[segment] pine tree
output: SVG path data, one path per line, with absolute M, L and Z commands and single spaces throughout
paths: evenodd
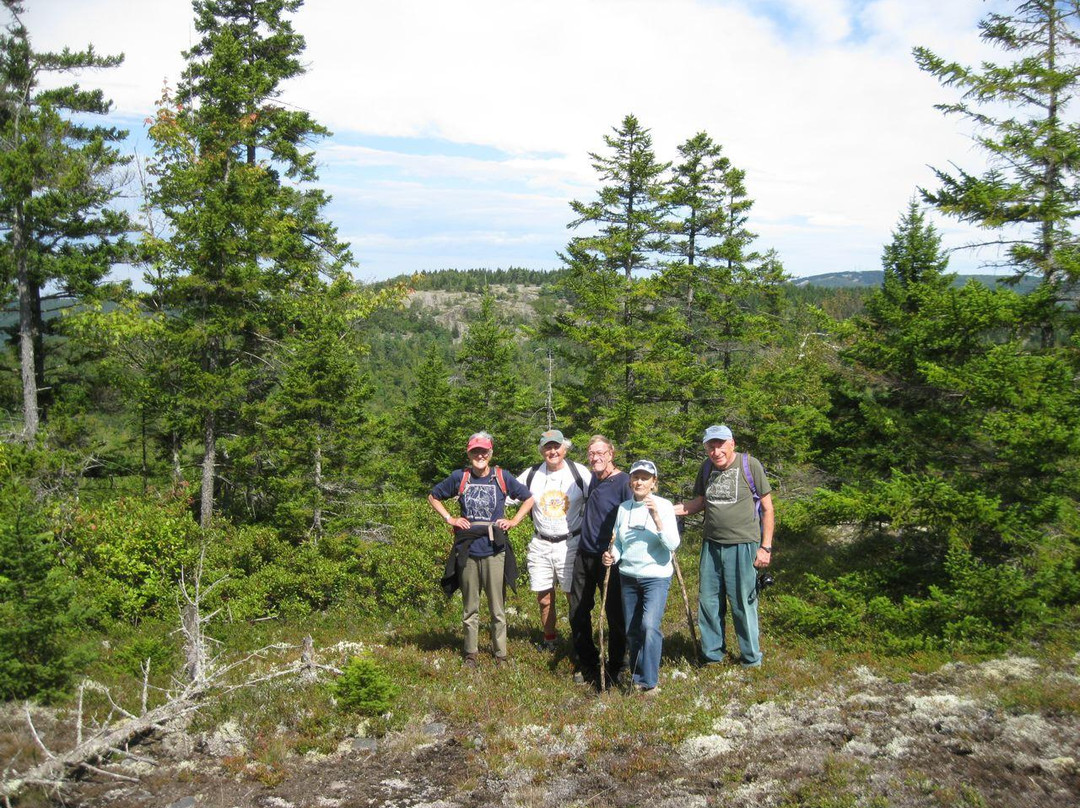
M 1003 631 L 1021 632 L 1036 625 L 1048 611 L 1076 600 L 1076 517 L 1080 486 L 1074 459 L 1080 448 L 1080 403 L 1075 383 L 1076 359 L 1072 352 L 1056 349 L 1032 351 L 1028 336 L 1044 314 L 1044 300 L 1007 289 L 990 289 L 973 281 L 960 288 L 952 286 L 937 233 L 912 202 L 883 255 L 886 276 L 882 287 L 867 303 L 865 317 L 856 318 L 852 343 L 842 356 L 849 365 L 836 390 L 829 418 L 834 445 L 826 449 L 825 464 L 845 484 L 830 508 L 843 501 L 849 515 L 891 533 L 873 573 L 875 590 L 885 588 L 915 614 L 927 604 L 952 635 L 992 640 Z
M 439 348 L 432 344 L 422 363 L 418 366 L 403 419 L 401 431 L 406 449 L 402 454 L 410 459 L 410 463 L 416 470 L 418 490 L 424 490 L 445 477 L 463 462 L 463 437 L 467 437 L 469 427 L 461 423 L 463 417 L 458 408 L 457 400 L 449 379 L 450 374 Z
M 82 660 L 72 642 L 76 622 L 71 604 L 74 586 L 69 572 L 62 563 L 61 549 L 49 526 L 47 515 L 48 505 L 36 490 L 42 458 L 16 445 L 0 443 L 0 544 L 0 700 L 55 696 L 64 691 Z
M 155 294 L 186 347 L 185 382 L 187 406 L 199 414 L 203 444 L 201 518 L 204 525 L 212 518 L 219 437 L 245 401 L 264 397 L 271 383 L 263 359 L 286 320 L 285 300 L 301 295 L 322 293 L 321 273 L 333 275 L 350 259 L 331 225 L 321 217 L 327 196 L 308 185 L 316 179 L 315 159 L 306 144 L 328 132 L 307 114 L 274 103 L 281 83 L 303 72 L 299 59 L 305 44 L 284 15 L 299 9 L 300 0 L 196 0 L 194 5 L 200 41 L 185 54 L 188 62 L 174 99 L 167 94 L 150 130 L 157 154 L 149 169 L 157 181 L 150 199 L 168 223 L 168 234 L 151 245 L 162 272 Z
M 479 313 L 470 320 L 456 362 L 459 378 L 456 393 L 459 411 L 466 422 L 458 425 L 462 431 L 457 446 L 463 447 L 468 434 L 482 430 L 490 432 L 496 439 L 495 462 L 512 470 L 522 467 L 531 461 L 530 444 L 530 420 L 524 416 L 524 394 L 515 365 L 518 352 L 514 342 L 514 333 L 498 318 L 494 296 L 485 292 Z
M 111 105 L 99 90 L 83 90 L 77 83 L 46 90 L 39 87 L 43 75 L 117 66 L 123 56 L 100 56 L 90 46 L 84 51 L 40 52 L 33 49 L 27 28 L 21 23 L 22 4 L 16 0 L 3 0 L 10 19 L 0 38 L 0 231 L 5 235 L 0 250 L 0 287 L 4 299 L 17 298 L 19 314 L 19 349 L 22 387 L 23 439 L 33 442 L 40 425 L 46 388 L 41 291 L 51 283 L 64 295 L 87 295 L 126 252 L 125 234 L 133 228 L 125 214 L 108 207 L 118 194 L 116 170 L 126 162 L 115 146 L 127 133 L 107 126 L 86 123 L 86 116 L 106 115 Z
M 656 301 L 655 291 L 649 284 L 641 282 L 642 276 L 658 269 L 658 252 L 664 244 L 661 224 L 663 212 L 662 176 L 668 165 L 658 162 L 653 151 L 651 135 L 632 114 L 625 117 L 620 127 L 604 138 L 609 154 L 589 153 L 602 184 L 593 203 L 571 202 L 576 217 L 568 227 L 593 232 L 572 238 L 562 258 L 569 271 L 562 287 L 570 297 L 571 310 L 559 318 L 558 330 L 569 342 L 569 350 L 577 365 L 585 370 L 571 394 L 571 407 L 584 420 L 607 426 L 617 440 L 625 436 L 630 412 L 641 394 L 635 375 L 636 365 L 641 359 Z
M 747 226 L 753 202 L 745 186 L 745 172 L 735 167 L 709 135 L 702 131 L 683 143 L 667 184 L 668 217 L 665 222 L 667 252 L 674 257 L 666 262 L 658 283 L 660 294 L 659 319 L 670 331 L 655 342 L 650 386 L 680 404 L 679 424 L 684 433 L 697 432 L 723 412 L 723 418 L 739 427 L 744 442 L 785 406 L 783 400 L 773 398 L 777 380 L 754 377 L 760 367 L 780 368 L 779 356 L 788 354 L 781 335 L 790 318 L 781 319 L 783 268 L 774 251 L 762 253 L 755 248 L 757 237 Z
M 1064 283 L 1080 279 L 1080 255 L 1071 226 L 1080 209 L 1080 127 L 1068 114 L 1080 86 L 1079 32 L 1080 4 L 1077 0 L 1023 0 L 1011 16 L 991 12 L 980 24 L 981 38 L 1017 57 L 1008 64 L 983 63 L 978 69 L 947 61 L 925 48 L 915 48 L 917 64 L 945 84 L 963 91 L 962 101 L 937 107 L 972 121 L 981 133 L 975 139 L 990 161 L 990 169 L 979 176 L 957 168 L 952 171 L 936 171 L 940 189 L 924 192 L 924 198 L 952 217 L 998 233 L 990 243 L 1002 247 L 1006 256 L 1002 263 L 1012 268 L 1018 278 L 1031 273 L 1041 278 L 1045 288 L 1042 293 L 1050 305 L 1041 328 L 1043 346 L 1054 344 L 1053 305 Z
M 941 237 L 913 199 L 881 256 L 884 272 L 882 287 L 866 302 L 864 317 L 854 320 L 860 329 L 847 357 L 857 363 L 862 372 L 849 390 L 850 400 L 840 411 L 851 409 L 854 420 L 862 425 L 848 443 L 864 457 L 872 476 L 887 474 L 891 467 L 913 472 L 928 460 L 927 449 L 931 446 L 943 448 L 952 442 L 950 411 L 955 411 L 954 403 L 926 379 L 927 362 L 954 362 L 958 354 L 974 350 L 974 345 L 964 346 L 959 340 L 980 340 L 979 332 L 964 331 L 951 339 L 941 332 L 942 322 L 938 314 L 960 298 L 951 287 L 953 276 L 944 274 L 949 261 L 941 249 Z M 843 418 L 836 425 L 843 431 Z
M 671 302 L 675 331 L 665 343 L 682 348 L 683 357 L 672 361 L 665 375 L 675 391 L 682 391 L 684 412 L 692 399 L 725 400 L 724 388 L 748 313 L 747 301 L 752 293 L 752 268 L 762 257 L 750 249 L 757 236 L 746 228 L 748 213 L 753 204 L 744 186 L 745 172 L 735 168 L 708 134 L 702 131 L 679 146 L 680 161 L 675 164 L 666 189 L 671 216 L 664 223 L 668 236 L 667 251 L 676 257 L 664 267 L 661 283 L 663 296 Z
M 275 366 L 276 384 L 266 397 L 245 409 L 244 420 L 257 422 L 259 427 L 234 441 L 237 458 L 237 486 L 243 486 L 245 507 L 265 516 L 288 534 L 307 537 L 317 542 L 334 522 L 351 494 L 355 492 L 358 460 L 364 445 L 371 441 L 364 433 L 367 422 L 367 405 L 373 386 L 360 367 L 364 348 L 356 325 L 377 308 L 401 297 L 401 287 L 389 287 L 372 294 L 343 274 L 322 294 L 304 295 L 295 300 L 289 328 L 267 360 Z

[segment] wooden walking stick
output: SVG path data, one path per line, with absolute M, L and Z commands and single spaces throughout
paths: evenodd
M 606 675 L 604 637 L 604 625 L 608 584 L 613 564 L 605 567 L 605 573 L 602 586 L 599 621 L 599 656 L 600 688 L 601 692 L 606 691 Z M 609 543 L 608 552 L 613 544 L 615 538 L 613 533 Z
M 686 611 L 689 631 L 695 650 L 695 659 L 700 655 L 700 646 L 698 642 L 690 605 L 682 573 L 677 559 L 673 552 L 672 560 L 677 579 L 679 583 Z

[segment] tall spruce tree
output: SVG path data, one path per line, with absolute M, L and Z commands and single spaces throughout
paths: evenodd
M 440 348 L 432 344 L 422 362 L 418 367 L 403 415 L 401 429 L 406 456 L 410 458 L 410 465 L 415 468 L 417 479 L 413 481 L 418 490 L 424 490 L 446 476 L 456 467 L 462 465 L 463 445 L 460 433 L 470 427 L 461 423 L 463 417 L 450 382 L 450 374 Z
M 124 57 L 98 55 L 90 45 L 85 51 L 42 52 L 34 50 L 22 18 L 23 4 L 14 0 L 3 0 L 8 21 L 0 37 L 0 234 L 0 294 L 5 302 L 16 297 L 19 314 L 18 336 L 22 391 L 23 439 L 33 442 L 39 430 L 46 389 L 42 307 L 42 293 L 47 284 L 55 286 L 61 295 L 87 295 L 126 251 L 124 235 L 133 228 L 126 214 L 109 208 L 119 191 L 118 169 L 127 162 L 114 145 L 127 133 L 104 125 L 88 123 L 89 116 L 106 115 L 111 105 L 100 90 L 85 90 L 75 83 L 45 90 L 39 86 L 44 75 L 118 66 Z
M 288 535 L 318 541 L 342 514 L 345 503 L 356 488 L 357 462 L 362 447 L 369 442 L 362 432 L 367 422 L 367 402 L 372 394 L 371 381 L 361 369 L 361 357 L 366 350 L 356 325 L 376 308 L 401 295 L 401 287 L 388 287 L 373 295 L 343 274 L 322 294 L 301 295 L 293 301 L 289 327 L 267 359 L 275 368 L 275 385 L 266 397 L 245 407 L 243 420 L 257 422 L 260 426 L 236 439 L 238 479 L 243 481 L 245 510 L 264 516 Z
M 746 228 L 752 202 L 745 187 L 745 172 L 735 168 L 708 134 L 702 131 L 679 146 L 680 160 L 674 165 L 666 190 L 671 214 L 664 224 L 668 236 L 667 251 L 676 257 L 665 265 L 662 281 L 664 295 L 681 316 L 673 320 L 678 331 L 667 342 L 684 346 L 684 361 L 670 363 L 675 372 L 666 374 L 677 390 L 683 391 L 683 409 L 687 409 L 691 400 L 724 400 L 722 388 L 737 350 L 753 286 L 752 268 L 762 260 L 751 248 L 756 236 Z
M 466 421 L 458 425 L 459 439 L 454 445 L 462 448 L 469 433 L 481 430 L 489 431 L 496 439 L 495 462 L 515 470 L 533 460 L 529 448 L 531 423 L 525 412 L 525 393 L 514 365 L 517 355 L 513 331 L 503 323 L 498 314 L 494 297 L 488 292 L 482 297 L 480 312 L 469 321 L 456 362 L 459 375 L 456 391 L 458 410 Z
M 636 376 L 655 308 L 656 291 L 642 278 L 659 268 L 659 251 L 663 245 L 663 174 L 668 166 L 656 160 L 650 132 L 632 115 L 627 115 L 614 133 L 603 138 L 609 153 L 589 153 L 602 184 L 592 202 L 573 201 L 570 206 L 577 217 L 567 226 L 573 229 L 583 228 L 587 234 L 573 237 L 561 257 L 569 270 L 562 286 L 570 298 L 570 310 L 558 319 L 559 331 L 568 342 L 575 364 L 583 370 L 574 391 L 570 391 L 571 407 L 579 419 L 609 429 L 618 440 L 626 436 L 632 412 L 641 394 Z
M 327 197 L 309 184 L 316 179 L 315 159 L 307 144 L 328 132 L 306 113 L 275 103 L 282 83 L 304 71 L 299 59 L 305 44 L 286 17 L 301 7 L 301 0 L 195 0 L 195 26 L 202 39 L 185 55 L 188 63 L 174 97 L 166 96 L 149 131 L 157 152 L 149 170 L 156 180 L 150 199 L 166 220 L 168 231 L 151 245 L 161 272 L 154 290 L 188 353 L 185 382 L 188 406 L 199 414 L 202 445 L 201 524 L 212 518 L 219 438 L 243 403 L 265 395 L 271 383 L 263 358 L 287 321 L 281 301 L 298 295 L 322 293 L 322 273 L 335 274 L 350 258 L 322 213 Z
M 960 115 L 975 123 L 979 133 L 976 140 L 991 163 L 986 173 L 973 174 L 959 168 L 935 171 L 941 187 L 924 193 L 925 199 L 949 215 L 997 233 L 989 242 L 1003 249 L 1005 257 L 1000 263 L 1011 268 L 1019 278 L 1030 273 L 1039 277 L 1046 288 L 1041 292 L 1048 305 L 1041 329 L 1043 346 L 1054 343 L 1054 310 L 1063 283 L 1080 280 L 1080 256 L 1072 226 L 1080 210 L 1080 126 L 1069 111 L 1080 88 L 1080 2 L 1076 0 L 1023 0 L 1012 15 L 992 13 L 980 22 L 981 38 L 1016 58 L 1007 64 L 984 63 L 977 68 L 949 62 L 925 48 L 915 48 L 916 63 L 947 86 L 954 86 L 963 91 L 962 101 L 937 107 L 947 113 Z
M 841 385 L 843 403 L 836 410 L 836 433 L 854 429 L 846 437 L 847 451 L 862 458 L 851 464 L 852 470 L 862 468 L 875 479 L 895 468 L 909 472 L 925 467 L 931 452 L 944 451 L 948 457 L 954 450 L 953 422 L 948 413 L 956 409 L 955 402 L 926 378 L 927 363 L 950 362 L 976 348 L 961 340 L 981 341 L 981 330 L 966 330 L 950 340 L 941 331 L 941 321 L 937 314 L 947 309 L 958 294 L 950 288 L 954 276 L 945 273 L 949 261 L 941 248 L 941 238 L 916 201 L 912 200 L 882 254 L 884 277 L 881 288 L 867 300 L 864 317 L 856 318 L 857 337 L 846 355 L 861 370 L 849 385 Z

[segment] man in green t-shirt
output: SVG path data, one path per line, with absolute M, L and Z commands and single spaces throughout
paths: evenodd
M 736 452 L 733 434 L 726 425 L 713 425 L 704 432 L 703 442 L 710 460 L 703 465 L 695 482 L 693 500 L 675 505 L 676 516 L 691 515 L 705 510 L 700 568 L 699 603 L 699 623 L 703 656 L 707 664 L 722 662 L 726 653 L 724 623 L 727 603 L 730 603 L 732 618 L 739 646 L 739 661 L 745 667 L 758 667 L 761 663 L 756 592 L 757 569 L 770 565 L 773 541 L 774 515 L 770 484 L 759 461 Z

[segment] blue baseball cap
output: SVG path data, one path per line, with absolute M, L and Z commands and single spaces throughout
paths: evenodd
M 733 439 L 733 434 L 729 427 L 725 425 L 712 425 L 707 428 L 702 439 L 702 443 L 705 444 L 712 440 L 716 440 L 725 441 Z

